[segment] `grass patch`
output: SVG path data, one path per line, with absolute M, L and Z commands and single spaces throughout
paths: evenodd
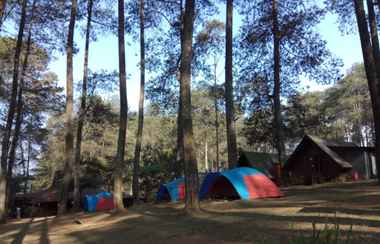
M 340 225 L 336 222 L 333 224 L 325 224 L 323 228 L 321 229 L 318 228 L 316 223 L 314 221 L 312 224 L 312 236 L 302 233 L 300 233 L 294 237 L 289 241 L 289 244 L 349 244 L 353 243 L 353 227 L 351 224 L 348 231 L 341 229 Z

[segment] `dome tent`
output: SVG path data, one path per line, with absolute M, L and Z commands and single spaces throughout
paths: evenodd
M 261 172 L 253 168 L 243 167 L 233 169 L 218 173 L 212 173 L 207 176 L 203 182 L 200 191 L 200 198 L 203 199 L 207 197 L 216 198 L 224 198 L 235 199 L 240 198 L 245 200 L 261 198 L 278 197 L 282 196 L 282 194 L 276 185 L 266 176 Z
M 169 201 L 176 202 L 184 199 L 185 197 L 185 189 L 184 178 L 182 177 L 165 184 L 161 185 L 157 193 L 156 197 L 157 201 Z
M 263 173 L 256 169 L 248 167 L 241 167 L 221 172 L 216 172 L 208 173 L 204 178 L 200 187 L 199 196 L 200 200 L 205 199 L 209 197 L 214 198 L 221 198 L 236 199 L 240 198 L 245 200 L 261 198 L 278 197 L 282 196 L 282 194 L 276 185 Z M 157 201 L 170 201 L 174 202 L 184 200 L 185 196 L 185 188 L 184 179 L 183 177 L 162 185 L 161 185 L 156 196 Z
M 219 172 L 210 172 L 205 176 L 203 181 L 202 182 L 200 189 L 199 195 L 199 199 L 202 200 L 206 198 L 207 198 L 209 192 L 213 184 L 217 178 L 221 176 L 221 173 Z
M 108 210 L 114 209 L 114 205 L 113 198 L 112 194 L 108 192 L 101 192 L 95 195 L 87 195 L 85 196 L 84 205 L 84 210 L 88 212 L 92 212 Z

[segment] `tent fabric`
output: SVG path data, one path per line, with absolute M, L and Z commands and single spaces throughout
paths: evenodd
M 252 199 L 274 197 L 280 197 L 282 194 L 276 185 L 263 173 L 256 169 L 249 167 L 241 167 L 222 172 L 216 172 L 208 173 L 204 178 L 202 182 L 199 194 L 199 198 L 202 200 L 212 195 L 230 198 L 236 198 L 236 197 L 247 200 Z M 157 193 L 156 198 L 159 201 L 168 200 L 174 202 L 182 200 L 185 198 L 185 191 L 184 178 L 180 178 L 165 184 L 161 185 Z
M 157 193 L 156 192 L 156 197 L 157 201 L 161 201 L 168 200 L 170 199 L 166 199 L 170 197 L 166 187 L 164 184 L 161 184 L 159 189 Z
M 169 200 L 173 202 L 176 202 L 184 199 L 185 197 L 185 189 L 184 178 L 182 177 L 180 178 L 172 181 L 166 184 L 161 185 L 159 190 L 157 193 L 156 198 L 158 201 Z
M 96 195 L 98 198 L 111 198 L 112 196 L 113 195 L 109 192 L 101 192 Z
M 215 181 L 221 174 L 220 172 L 212 172 L 207 174 L 202 182 L 201 189 L 200 187 L 199 197 L 201 200 L 206 198 L 208 193 L 210 190 Z
M 100 197 L 96 205 L 96 211 L 101 211 L 110 210 L 114 209 L 114 203 L 112 195 L 111 197 Z
M 86 195 L 85 198 L 84 207 L 85 211 L 90 212 L 100 211 L 109 210 L 113 209 L 114 207 L 113 197 L 111 193 L 107 192 L 101 192 L 95 195 Z
M 90 212 L 94 212 L 96 211 L 96 207 L 98 199 L 97 199 L 96 195 L 86 195 L 85 198 L 84 207 L 85 211 Z
M 255 169 L 247 167 L 240 167 L 227 171 L 221 172 L 219 176 L 217 175 L 213 177 L 212 176 L 208 179 L 214 179 L 212 183 L 207 183 L 208 187 L 205 185 L 207 184 L 202 184 L 201 192 L 204 192 L 208 188 L 208 194 L 212 194 L 213 191 L 218 191 L 218 195 L 224 195 L 229 197 L 232 195 L 228 189 L 224 189 L 229 185 L 232 185 L 233 189 L 238 195 L 242 199 L 248 200 L 252 199 L 274 197 L 279 197 L 283 195 L 278 188 L 269 178 L 259 171 Z M 229 182 L 227 182 L 219 177 L 224 177 Z M 218 184 L 224 184 L 223 188 L 218 186 Z

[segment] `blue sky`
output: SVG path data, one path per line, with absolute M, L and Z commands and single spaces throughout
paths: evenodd
M 362 62 L 362 56 L 359 38 L 357 34 L 343 35 L 339 32 L 335 15 L 328 15 L 317 28 L 319 32 L 327 42 L 328 46 L 332 53 L 343 60 L 344 66 L 342 70 L 342 74 L 355 63 Z M 89 66 L 91 70 L 95 71 L 101 69 L 112 71 L 118 69 L 118 55 L 117 36 L 108 35 L 99 37 L 97 42 L 92 42 L 90 46 Z M 126 61 L 127 71 L 130 77 L 127 81 L 127 87 L 129 107 L 133 110 L 137 109 L 139 89 L 139 70 L 138 66 L 139 58 L 139 48 L 138 43 L 134 42 L 127 35 L 126 40 Z M 83 75 L 83 56 L 84 40 L 77 30 L 75 37 L 76 43 L 80 51 L 74 58 L 74 80 L 79 81 Z M 50 64 L 50 69 L 58 75 L 60 85 L 65 86 L 66 74 L 66 59 L 65 55 L 60 55 Z M 321 90 L 327 87 L 314 82 L 310 82 L 305 80 L 302 84 L 303 90 Z M 240 21 L 239 15 L 235 15 L 234 24 L 234 33 L 237 32 Z M 224 22 L 225 16 L 224 9 L 223 9 L 218 17 Z M 75 91 L 75 97 L 79 93 Z M 218 66 L 223 67 L 223 65 Z

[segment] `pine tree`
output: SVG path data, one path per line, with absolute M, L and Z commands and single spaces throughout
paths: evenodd
M 114 171 L 113 175 L 114 179 L 114 187 L 113 192 L 115 207 L 118 210 L 124 210 L 123 199 L 123 169 L 125 149 L 127 128 L 128 112 L 128 107 L 126 89 L 126 78 L 125 55 L 125 43 L 124 34 L 125 30 L 124 17 L 124 0 L 118 0 L 118 40 L 119 62 L 119 81 L 120 103 L 120 116 L 118 138 L 117 148 L 116 163 L 114 167 Z
M 192 52 L 193 21 L 195 4 L 194 0 L 186 0 L 185 7 L 183 33 L 183 46 L 181 54 L 180 79 L 180 87 L 182 111 L 180 119 L 181 119 L 183 135 L 183 154 L 185 178 L 185 186 L 186 192 L 185 207 L 187 211 L 199 211 L 199 205 L 198 192 L 199 186 L 198 171 L 194 147 L 194 143 L 192 121 L 191 89 L 191 74 Z
M 6 124 L 3 134 L 0 165 L 0 222 L 5 222 L 7 217 L 6 200 L 7 176 L 7 166 L 9 151 L 10 144 L 10 140 L 12 129 L 14 117 L 16 109 L 19 77 L 19 70 L 21 53 L 23 41 L 24 31 L 26 19 L 27 5 L 27 0 L 23 0 L 22 3 L 21 19 L 20 20 L 17 41 L 15 51 L 13 71 L 12 87 L 10 100 L 8 110 Z
M 317 1 L 312 0 L 305 2 L 294 0 L 283 1 L 279 0 L 266 1 L 262 0 L 248 1 L 248 0 L 239 1 L 239 10 L 244 19 L 240 32 L 238 52 L 239 82 L 240 92 L 244 94 L 243 99 L 248 109 L 255 107 L 252 103 L 257 102 L 264 104 L 271 104 L 273 117 L 272 125 L 274 130 L 272 143 L 277 150 L 279 162 L 284 162 L 285 154 L 285 144 L 283 132 L 282 110 L 281 97 L 286 97 L 295 92 L 302 76 L 325 84 L 335 81 L 339 75 L 340 61 L 334 57 L 326 47 L 326 43 L 315 30 L 315 26 L 320 22 L 326 11 L 318 5 Z M 247 87 L 257 87 L 248 92 Z
M 233 87 L 233 71 L 232 67 L 233 63 L 232 59 L 233 57 L 233 34 L 232 30 L 233 22 L 233 0 L 227 0 L 226 11 L 226 52 L 225 63 L 225 89 L 226 119 L 227 133 L 228 155 L 228 167 L 232 168 L 236 165 L 237 161 L 237 147 L 236 142 L 235 119 L 234 110 Z
M 144 0 L 140 0 L 139 12 L 140 16 L 140 89 L 139 100 L 138 123 L 138 128 L 136 138 L 135 154 L 134 158 L 133 177 L 133 186 L 132 184 L 134 198 L 137 200 L 139 199 L 139 170 L 141 155 L 142 138 L 143 134 L 144 116 L 144 105 L 145 83 L 145 18 L 144 14 L 145 6 Z
M 85 39 L 84 63 L 83 74 L 82 89 L 80 109 L 76 136 L 75 155 L 73 168 L 74 188 L 74 209 L 79 209 L 80 205 L 80 178 L 79 174 L 81 157 L 81 149 L 83 125 L 84 124 L 86 109 L 86 104 L 88 81 L 88 61 L 90 41 L 91 26 L 93 7 L 93 0 L 87 0 L 87 19 Z
M 67 205 L 69 190 L 69 186 L 71 182 L 72 178 L 73 165 L 74 161 L 74 146 L 73 123 L 73 62 L 74 36 L 75 26 L 77 11 L 77 0 L 71 0 L 71 11 L 69 25 L 68 30 L 66 52 L 67 57 L 66 72 L 66 103 L 65 126 L 65 158 L 64 175 L 63 182 L 61 188 L 60 197 L 58 207 L 58 213 L 62 214 L 66 213 L 67 209 Z
M 34 0 L 31 7 L 31 14 L 28 25 L 28 31 L 25 52 L 22 64 L 21 75 L 18 88 L 17 98 L 16 111 L 15 126 L 13 136 L 11 141 L 9 155 L 8 159 L 7 178 L 7 184 L 8 182 L 7 190 L 7 194 L 6 194 L 9 199 L 7 201 L 8 205 L 11 200 L 9 196 L 10 196 L 10 189 L 13 171 L 14 166 L 15 162 L 16 151 L 19 141 L 20 133 L 24 117 L 23 96 L 23 92 L 25 84 L 26 75 L 29 63 L 30 51 L 31 53 L 32 40 L 33 20 L 36 7 L 37 0 Z
M 363 0 L 354 0 L 355 13 L 360 37 L 363 56 L 370 95 L 372 104 L 372 108 L 374 117 L 375 131 L 375 147 L 376 155 L 380 155 L 380 73 L 377 68 L 376 58 L 378 54 L 378 40 L 376 40 L 377 30 L 374 34 L 374 27 L 376 27 L 374 16 L 372 15 L 370 19 L 371 22 L 369 27 L 366 19 L 366 15 L 364 7 Z M 380 167 L 380 157 L 376 156 L 376 163 L 377 167 Z M 380 180 L 380 174 L 377 174 L 379 182 Z M 375 42 L 371 44 L 371 38 Z M 371 35 L 368 30 L 370 26 Z
M 6 8 L 7 4 L 7 0 L 2 0 L 0 4 L 0 31 L 3 23 L 4 15 Z

